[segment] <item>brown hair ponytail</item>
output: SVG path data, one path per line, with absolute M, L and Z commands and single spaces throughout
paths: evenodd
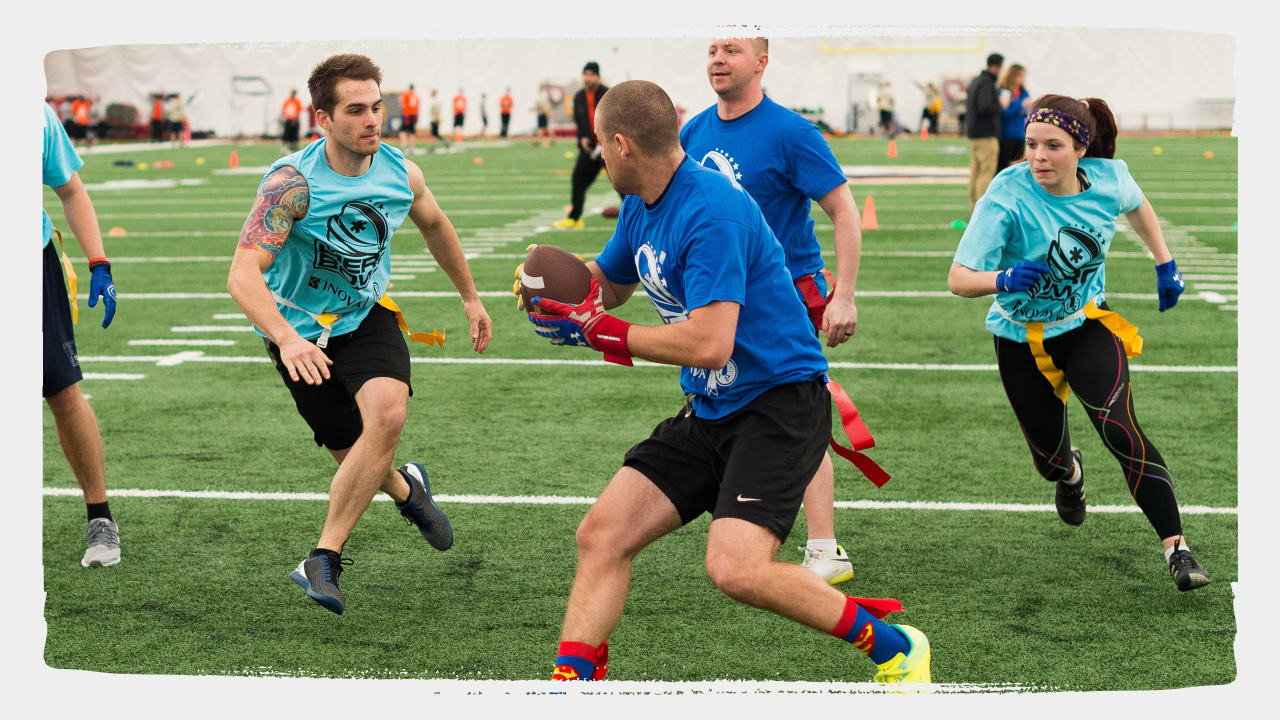
M 1092 116 L 1094 127 L 1091 134 L 1091 140 L 1085 156 L 1089 157 L 1114 158 L 1116 145 L 1117 129 L 1115 119 L 1109 107 L 1105 101 L 1099 98 L 1084 98 L 1082 102 L 1087 105 L 1088 113 Z

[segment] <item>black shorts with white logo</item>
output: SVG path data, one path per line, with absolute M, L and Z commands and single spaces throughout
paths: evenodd
M 43 341 L 43 374 L 42 397 L 52 396 L 83 379 L 79 364 L 73 331 L 70 302 L 59 254 L 51 241 L 43 250 L 43 304 L 42 319 Z
M 782 540 L 789 534 L 807 487 L 821 463 L 831 434 L 831 398 L 822 379 L 780 385 L 768 390 L 734 413 L 714 421 L 696 417 L 688 409 L 658 425 L 650 437 L 633 447 L 624 457 L 624 465 L 639 471 L 663 492 L 676 507 L 683 525 L 710 511 L 713 518 L 735 517 L 766 528 Z
M 361 434 L 363 426 L 354 394 L 370 379 L 388 377 L 410 384 L 410 361 L 407 345 L 394 313 L 376 304 L 358 327 L 352 332 L 330 337 L 323 351 L 333 362 L 329 367 L 330 378 L 319 385 L 310 385 L 301 380 L 293 381 L 281 361 L 278 346 L 264 338 L 267 352 L 290 392 L 301 415 L 313 432 L 316 444 L 334 450 L 349 449 Z

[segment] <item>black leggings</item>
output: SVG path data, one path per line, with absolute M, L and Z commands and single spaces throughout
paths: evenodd
M 1171 478 L 1161 456 L 1142 431 L 1135 416 L 1127 359 L 1121 341 L 1097 320 L 1089 319 L 1080 327 L 1044 341 L 1044 347 L 1056 367 L 1062 371 L 1071 390 L 1078 397 L 1104 444 L 1119 462 L 1131 494 L 1161 539 L 1182 534 L 1180 516 Z M 1073 470 L 1066 404 L 1055 395 L 1052 385 L 1039 370 L 1029 345 L 995 337 L 995 350 L 1002 383 L 1032 455 L 1037 470 L 1046 480 L 1055 481 L 1071 477 Z
M 594 182 L 604 164 L 603 157 L 592 158 L 590 152 L 580 150 L 577 159 L 571 178 L 571 210 L 568 216 L 574 220 L 580 219 L 583 213 L 583 207 L 587 190 Z

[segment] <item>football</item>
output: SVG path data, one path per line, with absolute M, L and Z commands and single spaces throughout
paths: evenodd
M 536 310 L 531 300 L 536 296 L 576 305 L 586 299 L 592 276 L 584 261 L 575 255 L 559 247 L 548 245 L 532 245 L 518 277 L 525 310 L 530 313 Z

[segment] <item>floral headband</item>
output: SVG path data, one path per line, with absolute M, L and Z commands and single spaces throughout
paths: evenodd
M 1036 122 L 1048 123 L 1062 129 L 1083 145 L 1088 147 L 1090 138 L 1087 127 L 1078 118 L 1051 108 L 1043 107 L 1037 109 L 1029 114 L 1025 122 L 1024 127 Z

